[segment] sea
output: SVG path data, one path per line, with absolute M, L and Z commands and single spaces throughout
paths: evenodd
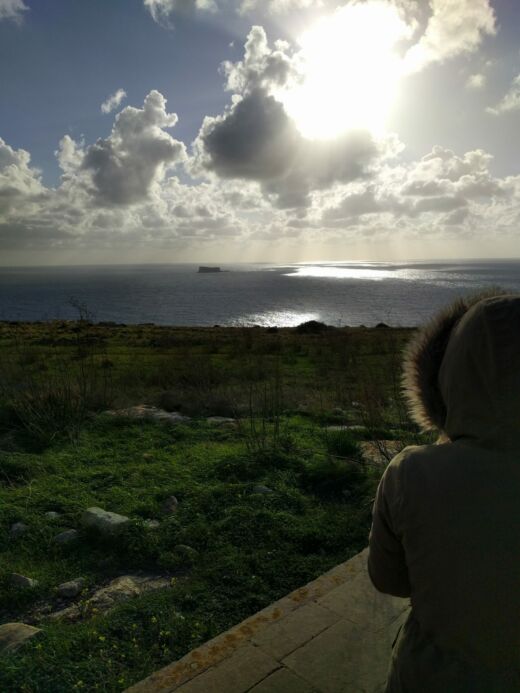
M 190 326 L 294 326 L 310 320 L 317 320 L 333 326 L 372 326 L 382 323 L 392 326 L 414 326 L 422 324 L 439 308 L 459 296 L 497 287 L 520 294 L 520 260 L 486 260 L 418 262 L 327 262 L 287 264 L 222 264 L 220 272 L 198 273 L 198 265 L 188 264 L 0 268 L 0 320 L 41 321 L 78 318 L 80 312 L 96 322 Z

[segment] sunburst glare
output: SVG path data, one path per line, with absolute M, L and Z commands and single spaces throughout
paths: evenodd
M 352 129 L 366 129 L 377 135 L 383 133 L 388 116 L 397 94 L 399 80 L 402 74 L 402 61 L 396 49 L 398 42 L 409 37 L 411 30 L 394 6 L 379 0 L 359 4 L 350 4 L 319 20 L 300 37 L 302 82 L 279 97 L 301 133 L 306 137 L 314 139 L 328 139 Z

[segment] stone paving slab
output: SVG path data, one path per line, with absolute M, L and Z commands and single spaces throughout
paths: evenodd
M 285 668 L 281 668 L 276 671 L 258 684 L 254 688 L 250 689 L 250 693 L 319 693 L 319 691 L 301 678 Z
M 265 653 L 259 648 L 253 645 L 246 645 L 236 650 L 233 655 L 181 686 L 177 690 L 183 693 L 242 693 L 249 690 L 259 681 L 265 678 L 280 667 L 280 663 Z
M 316 687 L 321 693 L 375 693 L 383 690 L 387 675 L 392 644 L 401 624 L 399 618 L 382 632 L 354 624 L 347 620 L 342 620 L 284 659 L 282 664 Z
M 340 616 L 313 602 L 297 609 L 283 618 L 259 631 L 252 638 L 252 642 L 277 659 L 280 660 L 338 621 Z
M 409 610 L 408 600 L 380 595 L 370 583 L 366 565 L 367 549 L 303 587 L 295 591 L 139 683 L 127 689 L 127 693 L 264 693 L 378 693 L 383 690 L 393 641 Z

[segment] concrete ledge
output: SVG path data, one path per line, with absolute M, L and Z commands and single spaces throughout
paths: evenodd
M 376 592 L 369 580 L 366 567 L 367 549 L 276 602 L 128 689 L 125 693 L 230 693 L 290 691 L 376 691 L 384 679 L 393 638 L 408 610 L 407 600 L 387 597 Z M 319 662 L 327 662 L 327 667 L 332 667 L 331 658 L 337 663 L 335 676 L 327 676 Z M 363 639 L 366 643 L 363 655 L 360 651 Z M 340 651 L 333 644 L 340 644 Z

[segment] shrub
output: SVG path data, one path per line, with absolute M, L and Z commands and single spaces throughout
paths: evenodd
M 325 438 L 325 443 L 327 451 L 330 455 L 347 458 L 355 456 L 359 454 L 359 445 L 348 430 L 338 430 L 336 431 L 327 431 Z

